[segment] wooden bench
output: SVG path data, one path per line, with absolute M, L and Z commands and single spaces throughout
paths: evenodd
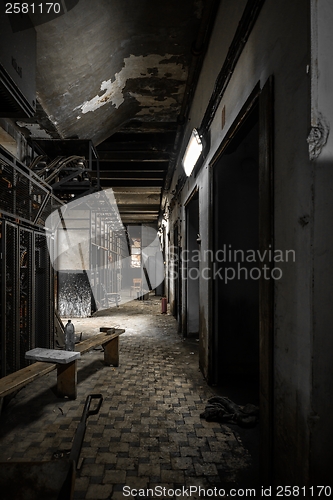
M 76 364 L 76 359 L 72 360 L 75 363 L 65 376 L 66 364 L 58 362 L 54 363 L 48 357 L 49 361 L 37 361 L 31 365 L 21 369 L 0 379 L 0 414 L 4 397 L 19 390 L 36 379 L 56 369 L 57 369 L 57 383 L 60 371 L 61 381 L 68 379 L 73 386 L 73 380 L 76 387 L 76 375 L 77 371 Z M 74 353 L 82 355 L 101 344 L 104 348 L 104 363 L 109 366 L 111 365 L 115 366 L 119 366 L 119 335 L 126 331 L 123 329 L 112 329 L 109 335 L 110 328 L 101 328 L 104 332 L 94 336 L 77 344 Z M 53 350 L 59 353 L 63 353 L 68 352 L 73 354 L 73 351 Z M 64 390 L 60 388 L 60 393 Z M 56 384 L 59 392 L 58 383 Z M 75 399 L 76 397 L 76 388 L 75 390 Z M 70 391 L 74 395 L 73 391 Z

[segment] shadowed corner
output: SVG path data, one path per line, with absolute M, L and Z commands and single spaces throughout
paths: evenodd
M 41 417 L 44 412 L 52 414 L 55 410 L 53 405 L 58 405 L 56 410 L 63 414 L 62 407 L 65 403 L 74 403 L 70 400 L 57 396 L 57 386 L 54 382 L 55 373 L 51 373 L 48 378 L 44 377 L 43 379 L 48 381 L 46 383 L 40 382 L 40 388 L 35 382 L 35 395 L 27 401 L 24 391 L 18 391 L 12 398 L 7 401 L 2 415 L 3 423 L 4 424 L 0 434 L 2 439 L 4 437 L 14 429 L 19 426 L 25 427 L 37 421 Z M 78 369 L 77 376 L 78 383 L 82 384 L 97 372 L 103 369 L 104 365 L 102 359 L 94 359 L 90 362 Z

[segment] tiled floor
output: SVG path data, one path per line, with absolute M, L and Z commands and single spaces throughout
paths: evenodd
M 78 362 L 78 398 L 74 401 L 58 399 L 54 392 L 56 372 L 52 372 L 22 389 L 3 411 L 1 418 L 0 445 L 0 462 L 52 460 L 53 452 L 70 448 L 88 393 L 102 393 L 104 400 L 99 414 L 88 419 L 85 437 L 80 457 L 81 468 L 76 475 L 74 499 L 118 499 L 133 498 L 136 488 L 139 498 L 147 497 L 146 488 L 155 489 L 150 497 L 160 497 L 161 488 L 166 487 L 164 498 L 172 497 L 172 490 L 178 488 L 175 498 L 199 497 L 198 488 L 201 487 L 200 497 L 209 496 L 213 488 L 248 487 L 253 485 L 243 483 L 256 473 L 256 464 L 241 440 L 242 430 L 235 426 L 228 426 L 199 419 L 208 398 L 216 393 L 207 385 L 198 368 L 198 343 L 195 339 L 183 341 L 177 332 L 177 325 L 172 315 L 162 315 L 159 298 L 152 297 L 149 301 L 134 301 L 96 317 L 84 319 L 73 319 L 77 334 L 82 333 L 82 338 L 98 333 L 100 326 L 119 326 L 127 329 L 120 339 L 120 364 L 117 368 L 103 366 L 101 350 L 95 350 L 84 355 Z M 257 433 L 253 428 L 250 432 Z

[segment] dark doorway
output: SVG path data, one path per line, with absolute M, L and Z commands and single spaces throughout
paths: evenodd
M 177 319 L 178 325 L 178 332 L 182 331 L 181 330 L 181 325 L 182 303 L 182 282 L 181 277 L 182 261 L 181 263 L 182 251 L 179 245 L 180 236 L 179 232 L 179 226 L 177 222 L 174 226 L 174 231 L 173 258 L 173 267 L 174 297 L 172 309 L 174 317 Z
M 260 306 L 260 278 L 262 264 L 258 258 L 259 240 L 259 112 L 257 104 L 233 136 L 214 166 L 213 173 L 213 274 L 214 278 L 212 286 L 213 296 L 213 378 L 221 393 L 240 405 L 251 403 L 259 406 L 260 394 L 259 374 L 260 370 L 259 348 L 260 330 L 259 326 Z M 251 454 L 251 467 L 242 480 L 247 486 L 259 487 L 259 462 L 260 440 L 259 425 L 248 433 L 242 434 L 242 439 Z
M 274 281 L 270 274 L 274 266 L 269 254 L 274 251 L 273 145 L 274 123 L 274 100 L 273 77 L 269 77 L 262 89 L 257 85 L 237 117 L 227 136 L 211 162 L 211 189 L 213 202 L 211 208 L 211 242 L 215 260 L 211 268 L 216 277 L 212 281 L 212 330 L 210 340 L 210 356 L 209 379 L 220 387 L 224 394 L 232 398 L 239 404 L 251 401 L 260 407 L 260 448 L 259 435 L 256 451 L 260 451 L 260 478 L 263 484 L 271 484 L 274 452 L 273 430 L 274 426 L 273 411 L 274 366 L 273 361 L 274 308 Z M 258 252 L 256 258 L 246 258 L 252 253 Z M 216 273 L 219 268 L 223 268 L 221 276 Z
M 214 168 L 213 196 L 214 202 L 214 264 L 213 268 L 214 278 L 213 288 L 214 328 L 214 364 L 215 380 L 218 385 L 230 382 L 248 390 L 251 383 L 251 401 L 259 403 L 259 290 L 260 266 L 258 262 L 259 238 L 259 138 L 258 107 L 256 107 L 230 142 Z
M 195 192 L 186 206 L 186 226 L 187 230 L 186 241 L 186 252 L 182 263 L 186 266 L 186 326 L 183 332 L 184 336 L 199 337 L 199 246 L 198 242 L 199 232 L 199 200 L 198 191 Z

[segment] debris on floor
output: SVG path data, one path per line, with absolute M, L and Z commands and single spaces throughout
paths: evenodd
M 259 416 L 259 408 L 252 404 L 247 404 L 244 406 L 239 406 L 228 398 L 221 396 L 215 396 L 207 400 L 209 404 L 205 406 L 205 411 L 199 416 L 207 421 L 210 421 L 235 423 L 243 427 L 253 427 L 257 424 Z

